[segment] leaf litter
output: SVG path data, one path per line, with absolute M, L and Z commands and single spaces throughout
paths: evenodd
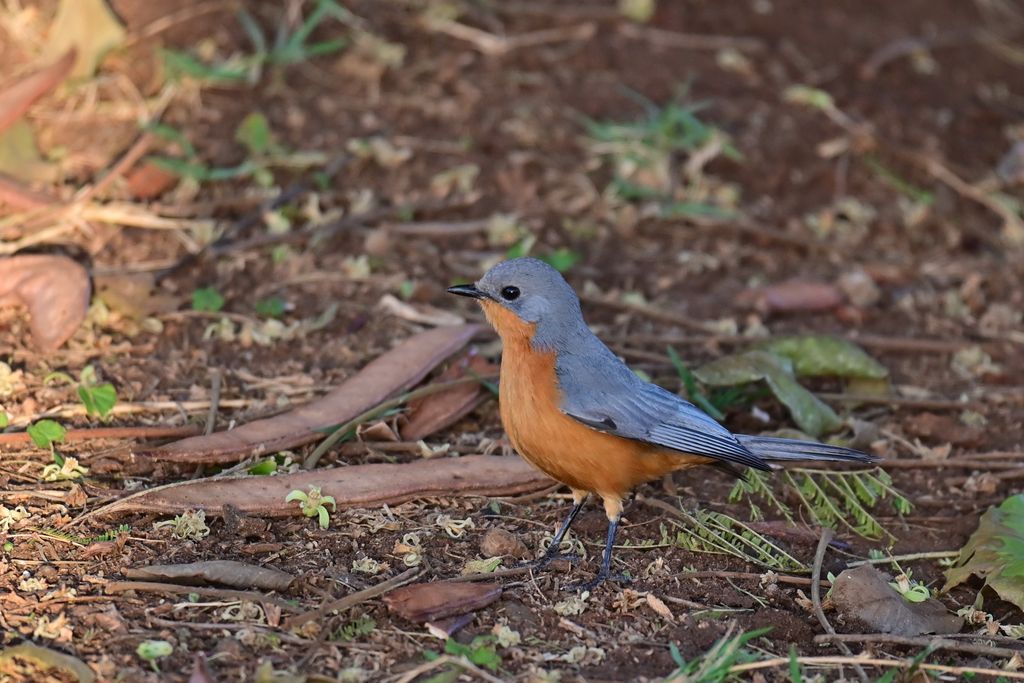
M 90 301 L 91 286 L 88 274 L 82 266 L 68 257 L 60 256 L 19 254 L 15 256 L 0 259 L 0 307 L 13 304 L 24 306 L 30 317 L 30 327 L 35 345 L 44 353 L 52 352 L 65 343 L 78 329 L 85 320 Z
M 351 378 L 322 398 L 296 409 L 274 417 L 248 423 L 230 431 L 186 439 L 146 452 L 146 457 L 173 462 L 199 462 L 220 463 L 238 461 L 246 457 L 275 452 L 303 445 L 323 438 L 325 430 L 348 421 L 400 391 L 407 389 L 423 379 L 435 366 L 464 346 L 481 329 L 474 325 L 438 327 L 409 338 L 370 363 Z

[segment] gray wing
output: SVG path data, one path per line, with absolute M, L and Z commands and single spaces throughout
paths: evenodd
M 771 470 L 767 464 L 738 441 L 734 435 L 694 405 L 658 386 L 641 380 L 604 347 L 607 355 L 599 352 L 589 358 L 573 357 L 559 358 L 559 371 L 562 412 L 593 429 L 671 449 L 764 470 Z

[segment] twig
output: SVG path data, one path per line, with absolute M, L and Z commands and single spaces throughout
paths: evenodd
M 415 399 L 420 398 L 444 391 L 457 386 L 470 383 L 496 379 L 495 375 L 484 377 L 465 377 L 450 381 L 431 384 L 403 394 L 378 404 L 333 430 L 304 461 L 303 469 L 311 469 L 315 467 L 321 457 L 331 448 L 341 440 L 352 430 L 364 422 L 373 418 L 388 410 L 395 408 Z
M 890 660 L 857 656 L 845 657 L 823 656 L 799 656 L 795 661 L 802 665 L 836 666 L 851 665 L 873 666 L 887 668 L 905 668 L 914 665 L 913 659 Z M 953 666 L 925 663 L 920 663 L 915 666 L 923 670 L 956 675 L 977 674 L 1016 680 L 1024 680 L 1024 673 L 990 668 Z M 729 673 L 741 673 L 762 669 L 789 666 L 793 660 L 789 657 L 777 657 L 771 659 L 735 665 L 729 669 Z
M 179 594 L 188 594 L 192 593 L 229 600 L 244 600 L 252 602 L 266 602 L 275 605 L 283 610 L 292 612 L 299 611 L 301 608 L 285 600 L 259 592 L 173 584 L 156 582 L 136 581 L 116 581 L 104 585 L 104 592 L 108 594 L 130 591 L 136 591 Z
M 406 672 L 399 678 L 395 679 L 395 683 L 410 683 L 423 674 L 447 664 L 451 664 L 460 667 L 469 671 L 488 683 L 503 683 L 502 680 L 486 672 L 471 662 L 465 657 L 456 657 L 449 655 L 443 655 L 432 661 L 429 661 L 414 668 Z
M 575 26 L 544 29 L 511 36 L 499 36 L 465 24 L 445 19 L 426 19 L 420 23 L 427 29 L 470 43 L 479 51 L 489 56 L 501 56 L 518 49 L 559 42 L 588 40 L 596 34 L 596 24 L 589 22 Z
M 185 427 L 129 427 L 110 427 L 87 429 L 75 429 L 67 430 L 65 434 L 65 441 L 83 441 L 112 439 L 144 439 L 181 438 L 198 435 L 199 431 L 196 427 L 189 426 Z M 31 442 L 31 437 L 27 432 L 0 433 L 0 445 L 11 445 Z
M 830 527 L 822 527 L 821 534 L 816 550 L 812 570 L 811 597 L 815 615 L 823 629 L 829 634 L 835 635 L 835 631 L 824 613 L 821 602 L 820 589 L 820 580 L 824 556 L 835 533 Z M 866 674 L 860 666 L 855 664 L 854 668 L 860 680 L 864 683 L 868 681 Z M 852 656 L 851 650 L 842 642 L 836 642 L 837 647 L 847 656 Z
M 649 305 L 623 302 L 585 294 L 581 294 L 580 299 L 586 303 L 626 312 L 639 314 L 651 319 L 679 326 L 683 328 L 715 336 L 715 331 L 709 323 L 698 321 L 682 315 L 664 311 Z
M 221 368 L 217 368 L 212 372 L 211 387 L 211 395 L 210 402 L 204 434 L 208 436 L 213 433 L 216 426 L 216 421 L 220 400 L 223 372 Z
M 756 52 L 764 49 L 765 43 L 761 40 L 756 38 L 684 33 L 659 29 L 647 26 L 641 26 L 631 23 L 621 23 L 618 28 L 620 34 L 629 39 L 642 40 L 647 43 L 662 47 L 695 50 L 707 50 L 716 51 L 726 49 L 731 49 L 743 52 Z
M 872 634 L 839 634 L 832 633 L 814 636 L 815 643 L 833 642 L 839 644 L 851 642 L 858 643 L 880 643 L 924 648 L 929 647 L 935 650 L 947 650 L 972 654 L 1002 658 L 1011 658 L 1016 655 L 1024 654 L 1024 648 L 1020 649 L 1006 648 L 966 643 L 959 643 L 942 637 L 908 637 L 882 633 Z
M 923 399 L 895 396 L 877 396 L 824 392 L 818 392 L 816 395 L 823 399 L 874 405 L 888 405 L 905 407 L 938 410 L 954 410 L 971 408 L 975 404 L 954 399 Z
M 862 560 L 848 563 L 849 568 L 866 564 L 885 564 L 892 561 L 901 562 L 905 562 L 928 559 L 942 559 L 960 556 L 960 551 L 933 551 L 893 556 L 889 556 L 882 558 Z
M 186 7 L 178 11 L 168 14 L 153 21 L 127 37 L 122 49 L 133 46 L 168 30 L 174 26 L 214 12 L 233 10 L 239 5 L 239 0 L 215 0 L 211 2 L 203 3 Z
M 210 401 L 151 401 L 144 402 L 116 404 L 110 412 L 110 415 L 119 415 L 149 413 L 161 413 L 167 411 L 175 411 L 179 413 L 190 413 L 207 411 L 210 405 Z M 10 422 L 15 426 L 23 426 L 43 418 L 65 418 L 85 416 L 87 414 L 84 406 L 79 404 L 64 404 L 53 408 L 37 415 L 19 418 Z M 247 408 L 260 403 L 264 403 L 264 399 L 221 399 L 220 408 Z
M 95 196 L 102 193 L 111 183 L 132 168 L 149 150 L 154 140 L 154 135 L 150 133 L 144 133 L 139 138 L 107 173 L 98 181 L 80 191 L 73 200 L 73 202 L 88 202 Z M 161 113 L 157 113 L 151 118 L 155 121 L 159 119 Z
M 940 460 L 907 460 L 883 459 L 876 464 L 891 469 L 935 469 L 950 468 L 996 470 L 1020 470 L 1022 464 L 1009 462 L 1003 463 L 986 460 L 979 460 L 954 457 Z
M 471 235 L 486 231 L 490 222 L 487 218 L 462 221 L 432 221 L 410 222 L 388 225 L 386 229 L 389 234 L 419 237 L 446 237 Z
M 531 493 L 513 497 L 503 497 L 495 498 L 495 500 L 512 504 L 517 504 L 530 502 L 546 498 L 564 486 L 560 483 L 554 483 L 550 487 Z
M 177 629 L 181 628 L 204 631 L 236 631 L 244 629 L 264 633 L 272 634 L 284 642 L 299 645 L 308 645 L 311 641 L 280 630 L 249 623 L 226 623 L 192 622 L 177 620 L 169 620 L 149 615 L 148 620 L 156 625 Z
M 308 611 L 290 618 L 285 623 L 283 627 L 286 630 L 291 630 L 309 621 L 316 619 L 334 611 L 344 611 L 362 603 L 384 594 L 411 581 L 417 577 L 421 571 L 417 568 L 411 568 L 400 574 L 376 585 L 327 603 L 316 609 Z

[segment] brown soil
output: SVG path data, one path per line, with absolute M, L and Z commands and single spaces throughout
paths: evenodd
M 200 103 L 175 101 L 164 120 L 183 131 L 210 165 L 236 165 L 246 154 L 232 138 L 239 121 L 252 111 L 265 113 L 282 146 L 339 155 L 349 139 L 380 134 L 414 150 L 411 160 L 392 169 L 352 160 L 316 194 L 323 210 L 351 207 L 366 192 L 377 206 L 430 205 L 341 231 L 321 244 L 295 241 L 293 257 L 277 264 L 268 248 L 232 249 L 181 268 L 160 280 L 162 293 L 186 299 L 196 287 L 217 287 L 231 312 L 254 316 L 256 301 L 277 294 L 293 306 L 285 320 L 316 317 L 336 302 L 337 312 L 324 328 L 293 341 L 264 346 L 204 338 L 209 318 L 169 316 L 160 335 L 93 326 L 54 358 L 35 356 L 17 312 L 0 310 L 0 357 L 25 373 L 26 390 L 5 406 L 14 418 L 75 400 L 71 390 L 41 383 L 51 369 L 76 374 L 91 362 L 125 402 L 208 399 L 211 369 L 225 372 L 221 399 L 249 398 L 250 407 L 219 411 L 221 429 L 305 400 L 342 380 L 419 327 L 381 312 L 376 303 L 406 280 L 416 283 L 416 300 L 478 318 L 475 310 L 443 295 L 446 284 L 477 277 L 485 259 L 502 254 L 485 236 L 380 238 L 380 226 L 407 220 L 451 222 L 513 212 L 537 235 L 537 253 L 566 246 L 583 256 L 567 279 L 606 293 L 641 292 L 653 307 L 698 320 L 736 319 L 744 329 L 753 314 L 736 302 L 745 287 L 797 277 L 830 281 L 861 266 L 882 289 L 876 304 L 826 313 L 762 317 L 773 333 L 813 332 L 953 340 L 981 344 L 1000 369 L 972 378 L 956 373 L 947 352 L 869 349 L 891 370 L 893 385 L 920 388 L 936 399 L 968 398 L 985 427 L 967 427 L 958 408 L 860 406 L 850 414 L 879 428 L 879 449 L 886 458 L 920 458 L 889 432 L 932 448 L 952 442 L 951 458 L 987 451 L 1020 451 L 1024 375 L 1019 336 L 980 333 L 978 320 L 997 303 L 1019 312 L 1024 305 L 1024 259 L 1004 245 L 997 216 L 930 177 L 906 152 L 928 154 L 971 183 L 989 177 L 1024 122 L 1021 68 L 973 39 L 982 4 L 956 0 L 806 3 L 789 0 L 719 3 L 662 1 L 650 25 L 660 30 L 758 39 L 764 49 L 750 53 L 748 74 L 722 68 L 717 51 L 675 48 L 626 37 L 612 3 L 518 3 L 475 6 L 461 21 L 507 35 L 594 21 L 596 36 L 486 57 L 468 43 L 420 28 L 412 3 L 348 2 L 373 32 L 407 48 L 404 64 L 372 83 L 333 56 L 267 71 L 257 87 L 205 87 Z M 102 586 L 129 567 L 217 558 L 269 565 L 303 578 L 285 597 L 308 608 L 404 571 L 394 544 L 413 531 L 424 539 L 425 579 L 449 579 L 479 555 L 479 541 L 490 527 L 511 531 L 534 552 L 568 509 L 565 492 L 528 502 L 433 499 L 381 510 L 338 513 L 324 532 L 307 519 L 210 521 L 210 536 L 181 542 L 154 528 L 155 515 L 124 518 L 133 529 L 125 545 L 106 556 L 85 556 L 81 547 L 25 529 L 9 534 L 14 550 L 0 556 L 0 612 L 6 645 L 32 635 L 41 618 L 66 619 L 74 636 L 54 645 L 85 660 L 106 680 L 187 681 L 195 653 L 205 652 L 217 681 L 253 680 L 259 663 L 334 679 L 345 669 L 362 668 L 372 680 L 387 680 L 424 662 L 424 652 L 444 645 L 422 628 L 391 616 L 378 599 L 293 634 L 274 627 L 276 615 L 227 600 L 136 593 L 105 595 Z M 503 651 L 501 679 L 538 681 L 538 671 L 563 671 L 563 680 L 653 680 L 674 671 L 670 643 L 688 659 L 701 654 L 730 629 L 773 628 L 752 644 L 775 655 L 839 653 L 812 641 L 821 628 L 796 585 L 751 578 L 685 578 L 683 571 L 763 572 L 737 559 L 659 546 L 666 515 L 634 501 L 626 507 L 615 563 L 636 578 L 629 590 L 717 607 L 697 612 L 668 600 L 672 621 L 609 584 L 590 597 L 582 614 L 560 618 L 552 606 L 568 597 L 559 587 L 596 570 L 606 521 L 596 504 L 573 527 L 588 556 L 580 566 L 507 579 L 503 596 L 454 637 L 465 643 L 502 622 L 521 634 L 521 644 Z M 617 220 L 599 196 L 610 176 L 585 147 L 581 119 L 629 121 L 643 113 L 632 93 L 662 105 L 688 85 L 687 99 L 710 102 L 702 116 L 731 135 L 743 161 L 715 160 L 706 172 L 741 189 L 740 204 L 753 220 L 790 241 L 674 219 Z M 916 506 L 908 517 L 883 519 L 897 537 L 894 554 L 960 549 L 988 507 L 1019 489 L 1020 478 L 994 478 L 965 468 L 893 468 L 894 483 Z M 87 442 L 63 448 L 90 468 L 84 508 L 38 496 L 37 470 L 50 456 L 36 449 L 8 450 L 0 461 L 1 504 L 25 504 L 38 528 L 59 526 L 134 486 L 154 486 L 202 474 L 144 462 L 112 444 Z M 842 112 L 871 125 L 880 143 L 871 156 L 935 199 L 924 221 L 908 227 L 899 208 L 905 198 L 857 155 L 824 158 L 818 146 L 844 133 L 822 113 L 784 101 L 784 88 L 801 83 L 828 90 Z M 585 305 L 588 322 L 620 352 L 664 352 L 665 344 L 644 338 L 693 335 L 666 322 Z M 182 254 L 173 236 L 124 229 L 89 256 L 96 273 Z M 213 42 L 221 54 L 248 47 L 241 25 L 229 12 L 184 23 L 135 50 Z M 204 184 L 194 202 L 225 225 L 250 218 L 235 241 L 266 233 L 247 197 L 254 183 Z M 733 481 L 713 469 L 679 473 L 673 482 L 684 505 L 750 516 L 745 505 L 725 503 Z M 430 440 L 468 455 L 503 437 L 494 401 Z M 821 238 L 827 249 L 801 247 L 817 239 L 804 219 L 827 214 L 845 197 L 874 208 L 876 216 L 864 231 L 839 229 Z M 912 36 L 930 42 L 934 72 L 921 74 L 907 56 L 886 63 L 868 80 L 861 72 L 879 49 Z M 461 163 L 480 167 L 471 202 L 431 194 L 431 179 Z M 186 4 L 117 0 L 113 4 L 131 29 Z M 774 400 L 763 398 L 768 425 L 737 409 L 727 422 L 737 432 L 793 426 Z M 168 639 L 175 649 L 154 674 L 134 653 L 139 642 Z M 705 340 L 677 348 L 691 367 L 732 348 Z M 29 575 L 77 592 L 48 602 L 18 586 Z M 671 364 L 645 357 L 635 364 L 670 389 L 680 388 Z M 916 578 L 939 587 L 943 570 L 934 560 L 905 563 Z M 462 538 L 449 538 L 434 523 L 440 513 L 475 523 Z M 374 631 L 346 642 L 331 635 L 365 615 L 375 621 Z M 349 278 L 345 260 L 374 248 L 369 278 Z M 281 2 L 248 3 L 263 26 L 280 22 Z M 142 86 L 153 77 L 142 58 L 114 64 Z M 1011 605 L 986 597 L 985 609 L 1007 624 L 1023 620 Z M 700 272 L 680 264 L 683 251 L 712 255 L 719 265 Z M 348 464 L 417 457 L 366 450 L 344 457 Z M 184 424 L 181 414 L 116 419 L 114 424 Z M 941 599 L 953 610 L 973 602 L 977 586 L 959 588 Z M 367 557 L 389 565 L 376 576 L 355 572 L 352 562 Z M 858 558 L 881 544 L 840 534 Z M 815 544 L 782 540 L 791 553 L 810 563 Z M 974 658 L 938 653 L 928 661 L 978 665 Z M 850 557 L 830 552 L 823 571 L 841 571 Z M 94 536 L 110 528 L 97 522 L 75 532 Z M 657 483 L 639 493 L 671 501 Z M 580 661 L 569 661 L 578 645 L 595 649 Z M 764 673 L 768 680 L 790 680 L 782 671 Z M 906 648 L 886 647 L 890 655 L 916 654 Z M 279 379 L 253 388 L 252 377 Z M 336 451 L 321 466 L 339 463 Z

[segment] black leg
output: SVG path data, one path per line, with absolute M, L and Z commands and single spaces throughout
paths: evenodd
M 631 580 L 623 575 L 611 575 L 611 561 L 614 543 L 617 531 L 619 520 L 617 518 L 609 520 L 608 532 L 601 567 L 596 577 L 590 581 L 565 586 L 565 590 L 580 591 L 591 591 L 608 579 L 626 583 Z
M 559 553 L 559 547 L 564 537 L 574 520 L 585 504 L 586 497 L 576 502 L 553 539 L 547 550 L 543 556 L 535 560 L 523 563 L 519 566 L 532 566 L 533 569 L 540 570 L 544 568 L 556 559 L 566 559 L 574 563 L 579 559 L 575 556 L 563 555 Z

